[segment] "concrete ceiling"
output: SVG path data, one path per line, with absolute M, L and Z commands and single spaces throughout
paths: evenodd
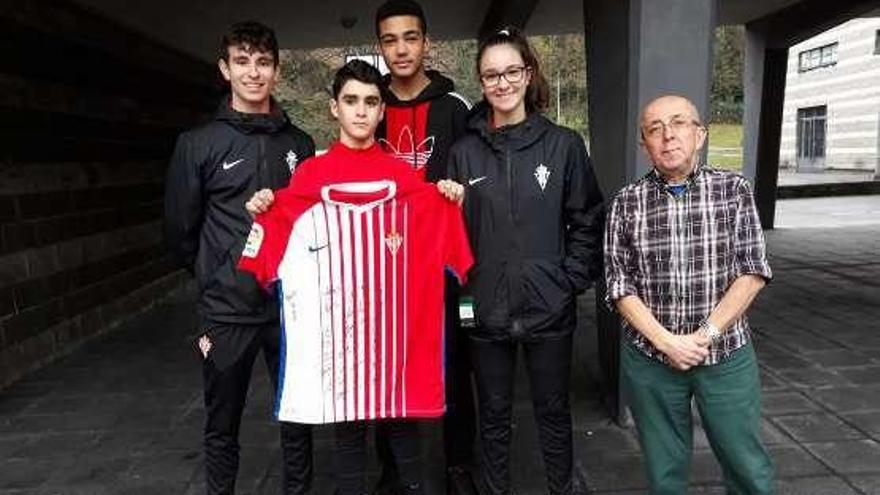
M 250 0 L 246 2 L 223 0 L 153 0 L 149 2 L 110 0 L 73 0 L 77 3 L 165 44 L 175 46 L 184 52 L 206 60 L 212 60 L 218 35 L 231 23 L 246 19 L 262 20 L 275 28 L 282 46 L 288 48 L 340 46 L 368 43 L 373 41 L 373 13 L 382 0 Z M 429 22 L 429 33 L 436 39 L 453 39 L 474 38 L 493 0 L 421 0 Z M 583 32 L 583 0 L 538 0 L 526 30 L 531 34 Z M 719 24 L 735 24 L 747 22 L 795 3 L 800 0 L 718 0 Z M 356 20 L 350 29 L 343 28 L 343 18 Z M 495 5 L 504 4 L 506 0 L 494 0 Z

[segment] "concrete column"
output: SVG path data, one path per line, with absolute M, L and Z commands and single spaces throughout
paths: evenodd
M 680 94 L 692 100 L 703 116 L 707 115 L 711 88 L 712 46 L 716 21 L 716 0 L 584 0 L 585 26 L 588 60 L 589 112 L 591 155 L 603 191 L 608 199 L 621 187 L 647 172 L 649 164 L 639 148 L 639 112 L 647 102 L 663 94 Z M 618 378 L 620 325 L 616 315 L 607 311 L 602 302 L 604 295 L 599 287 L 597 295 L 600 358 L 609 394 L 609 412 L 617 419 L 624 417 L 625 405 L 620 403 Z
M 763 229 L 772 229 L 774 224 L 779 162 L 779 154 L 787 65 L 788 50 L 785 44 L 768 42 L 768 28 L 766 23 L 747 24 L 745 31 L 746 37 L 744 79 L 744 151 L 743 172 L 754 184 L 756 204 Z
M 763 58 L 763 83 L 761 93 L 760 115 L 758 119 L 754 190 L 755 200 L 761 224 L 764 229 L 772 229 L 774 225 L 779 164 L 779 157 L 787 66 L 788 47 L 765 48 Z
M 693 100 L 702 115 L 707 115 L 711 88 L 712 46 L 716 17 L 715 1 L 692 0 L 584 0 L 586 42 L 587 46 L 591 151 L 603 190 L 610 194 L 647 171 L 649 164 L 639 149 L 638 117 L 642 106 L 655 97 L 671 93 L 680 94 Z
M 766 47 L 766 35 L 761 31 L 748 26 L 745 30 L 745 49 L 743 83 L 744 95 L 743 140 L 743 160 L 742 173 L 754 184 L 757 172 L 757 149 L 762 90 L 764 78 L 764 54 Z

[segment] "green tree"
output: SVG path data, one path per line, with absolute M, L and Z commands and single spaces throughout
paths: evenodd
M 582 35 L 570 34 L 566 35 L 539 36 L 530 37 L 530 41 L 535 49 L 550 90 L 550 100 L 546 115 L 557 124 L 574 129 L 586 137 L 587 133 L 587 113 L 586 60 L 584 39 Z
M 713 73 L 710 103 L 710 121 L 720 123 L 741 123 L 743 107 L 743 77 L 744 55 L 744 30 L 742 26 L 720 26 L 715 32 Z

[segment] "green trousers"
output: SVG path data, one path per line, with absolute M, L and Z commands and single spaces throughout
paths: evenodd
M 693 435 L 691 401 L 695 400 L 709 443 L 722 468 L 728 494 L 775 494 L 773 466 L 760 434 L 760 380 L 754 349 L 750 344 L 734 352 L 730 357 L 716 365 L 695 367 L 686 372 L 678 371 L 646 356 L 629 343 L 623 343 L 621 351 L 621 372 L 624 397 L 632 412 L 639 435 L 652 495 L 685 495 L 687 490 Z

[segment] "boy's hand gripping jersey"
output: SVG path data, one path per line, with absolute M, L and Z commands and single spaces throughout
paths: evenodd
M 374 172 L 391 180 L 327 183 L 348 176 L 360 176 L 373 164 L 353 163 L 361 174 L 314 174 L 324 185 L 308 180 L 309 173 L 297 174 L 289 188 L 279 193 L 271 210 L 256 219 L 239 265 L 266 286 L 277 280 L 282 301 L 282 357 L 276 413 L 279 420 L 306 423 L 325 423 L 382 418 L 435 417 L 444 414 L 444 382 L 443 328 L 444 269 L 450 268 L 462 282 L 473 261 L 460 209 L 442 197 L 433 184 L 409 181 L 410 170 L 402 177 Z

